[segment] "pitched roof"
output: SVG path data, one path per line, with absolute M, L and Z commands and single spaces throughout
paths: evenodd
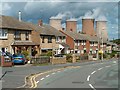
M 82 40 L 86 40 L 86 37 L 82 34 L 76 32 L 68 31 L 62 31 L 65 33 L 69 36 L 76 40 L 76 39 L 79 40 L 77 39 Z
M 66 36 L 60 32 L 60 31 L 49 25 L 45 25 L 41 26 L 35 25 L 34 24 L 22 21 L 20 21 L 17 19 L 9 16 L 5 16 L 3 15 L 1 16 L 0 17 L 0 22 L 2 22 L 2 24 L 0 24 L 0 28 L 6 28 L 13 29 L 28 30 L 34 30 L 38 31 L 41 35 L 47 35 L 62 36 Z
M 47 35 L 60 36 L 66 36 L 60 32 L 60 31 L 49 25 L 46 25 L 40 26 L 29 23 L 29 24 L 31 27 L 32 28 L 36 31 L 40 33 L 40 35 Z
M 96 36 L 91 36 L 86 34 L 76 33 L 78 32 L 66 31 L 61 31 L 63 32 L 67 34 L 67 35 L 71 37 L 75 40 L 85 40 L 94 41 L 98 41 L 98 37 Z
M 0 24 L 0 28 L 5 28 L 14 29 L 27 30 L 32 30 L 30 26 L 28 25 L 27 24 L 27 23 L 23 21 L 19 21 L 18 19 L 8 16 L 1 15 L 0 18 L 0 22 L 3 24 Z

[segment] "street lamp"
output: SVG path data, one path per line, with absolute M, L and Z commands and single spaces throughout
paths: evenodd
M 101 35 L 102 43 L 102 55 L 101 53 L 102 57 L 101 55 L 102 62 L 103 60 L 103 53 L 104 55 L 103 46 L 103 36 L 104 26 L 102 29 L 103 31 L 101 31 Z

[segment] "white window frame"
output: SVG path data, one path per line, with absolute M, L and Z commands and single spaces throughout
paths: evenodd
M 60 42 L 60 37 L 58 36 L 56 36 L 56 42 Z
M 8 37 L 8 30 L 6 29 L 0 29 L 0 39 L 7 39 Z

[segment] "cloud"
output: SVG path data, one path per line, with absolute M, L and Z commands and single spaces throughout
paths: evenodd
M 15 17 L 18 17 L 18 12 L 19 10 L 22 11 L 22 18 L 25 22 L 26 21 L 32 22 L 36 24 L 38 20 L 39 19 L 43 19 L 44 24 L 45 23 L 49 23 L 49 18 L 51 17 L 58 18 L 62 18 L 62 24 L 64 24 L 66 19 L 69 18 L 74 18 L 78 20 L 78 29 L 81 29 L 81 25 L 82 25 L 81 19 L 84 17 L 93 18 L 103 20 L 107 20 L 108 26 L 110 30 L 109 29 L 109 34 L 110 36 L 112 32 L 110 28 L 112 27 L 110 26 L 114 24 L 118 25 L 118 11 L 117 2 L 112 2 L 108 0 L 99 0 L 99 2 L 94 0 L 73 0 L 75 1 L 71 0 L 49 0 L 45 1 L 41 0 L 25 0 L 23 3 L 23 0 L 17 0 L 13 2 L 9 0 L 4 0 L 5 3 L 2 3 L 2 10 L 5 12 L 2 12 L 2 14 Z M 115 35 L 114 36 L 112 35 L 111 37 L 114 37 Z M 116 28 L 113 30 L 117 30 Z M 113 0 L 116 1 L 118 0 Z
M 55 19 L 58 18 L 63 19 L 64 18 L 68 18 L 72 17 L 72 13 L 68 11 L 67 11 L 63 13 L 59 13 L 55 16 L 51 16 L 51 18 Z
M 9 14 L 8 10 L 9 12 L 11 10 L 11 6 L 7 3 L 4 3 L 2 4 L 1 2 L 2 8 L 1 12 L 5 14 Z

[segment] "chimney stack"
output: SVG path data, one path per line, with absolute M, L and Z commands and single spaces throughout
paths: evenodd
M 19 21 L 21 21 L 22 20 L 21 11 L 19 11 Z
M 43 25 L 43 21 L 41 20 L 39 20 L 38 23 L 39 26 L 42 26 Z

